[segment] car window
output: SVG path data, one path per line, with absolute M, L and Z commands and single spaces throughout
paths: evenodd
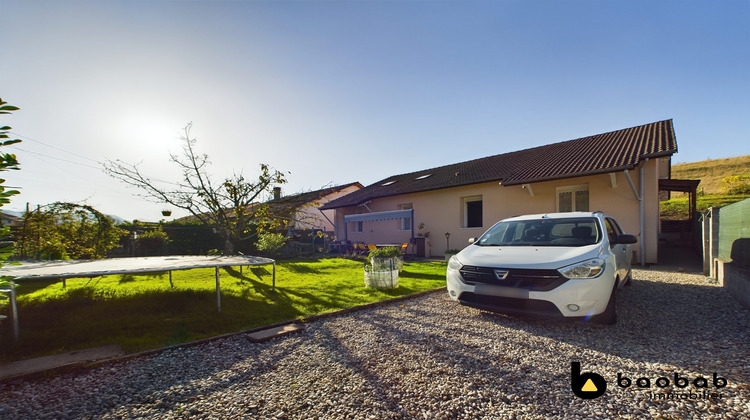
M 605 223 L 608 237 L 611 247 L 617 236 L 622 233 L 622 232 L 617 222 L 610 218 L 606 218 Z
M 592 217 L 578 218 L 546 219 L 499 222 L 482 235 L 476 243 L 480 246 L 582 246 L 594 244 L 600 242 L 602 234 L 596 219 Z

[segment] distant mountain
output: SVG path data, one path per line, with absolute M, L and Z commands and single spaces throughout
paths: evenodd
M 120 217 L 115 215 L 108 214 L 105 216 L 112 218 L 115 222 L 116 225 L 124 224 L 125 223 L 129 223 L 129 221 L 124 219 Z
M 7 215 L 13 218 L 23 219 L 25 212 L 23 211 L 12 210 L 8 210 L 2 209 L 4 210 L 0 211 L 3 215 Z M 108 214 L 104 216 L 114 219 L 116 225 L 125 223 L 129 223 L 129 221 L 118 216 Z
M 25 212 L 21 211 L 7 210 L 2 210 L 2 213 L 5 214 L 16 217 L 21 218 L 23 217 Z

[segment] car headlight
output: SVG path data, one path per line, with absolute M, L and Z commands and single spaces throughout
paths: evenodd
M 600 275 L 605 270 L 605 260 L 598 258 L 593 259 L 565 267 L 558 270 L 565 277 L 573 279 L 580 278 L 594 278 Z
M 448 269 L 451 270 L 459 270 L 463 265 L 454 254 L 449 260 L 448 265 Z

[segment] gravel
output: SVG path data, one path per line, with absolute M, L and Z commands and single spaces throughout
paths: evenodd
M 618 294 L 618 325 L 610 326 L 493 314 L 458 305 L 442 291 L 387 305 L 306 322 L 304 331 L 262 343 L 253 343 L 243 334 L 100 365 L 89 369 L 47 377 L 0 383 L 0 418 L 169 418 L 386 419 L 390 418 L 441 419 L 466 418 L 530 419 L 563 418 L 747 418 L 750 414 L 750 312 L 740 306 L 725 290 L 698 274 L 657 267 L 633 270 L 634 283 Z M 571 364 L 574 360 L 581 362 L 582 371 L 600 374 L 608 383 L 604 396 L 587 400 L 576 397 L 571 390 Z M 675 374 L 691 382 L 684 388 L 675 386 Z M 657 378 L 668 378 L 671 384 L 663 388 L 656 387 Z M 705 377 L 707 388 L 697 388 L 692 381 Z M 649 378 L 650 387 L 637 387 L 638 378 Z M 618 386 L 618 375 L 629 380 L 629 388 Z

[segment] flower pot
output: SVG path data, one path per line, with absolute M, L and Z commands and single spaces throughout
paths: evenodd
M 366 287 L 369 287 L 383 289 L 392 289 L 398 287 L 398 280 L 399 272 L 398 265 L 395 258 L 371 258 L 372 264 L 371 266 L 365 266 L 364 278 Z

